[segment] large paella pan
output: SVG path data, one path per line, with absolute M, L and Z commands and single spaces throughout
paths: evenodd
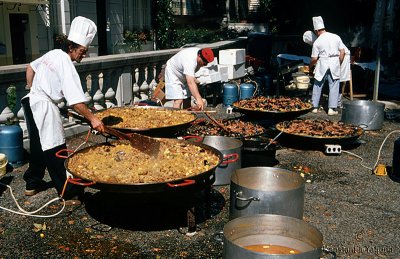
M 219 124 L 223 125 L 226 130 L 225 130 L 211 122 L 204 119 L 199 119 L 192 123 L 192 125 L 185 131 L 185 135 L 206 136 L 224 136 L 238 138 L 245 138 L 256 137 L 265 134 L 267 131 L 267 129 L 260 125 L 249 121 L 245 121 L 239 118 L 235 118 L 233 119 L 218 119 Z
M 312 104 L 297 97 L 283 97 L 285 96 L 273 97 L 258 96 L 248 99 L 240 100 L 232 104 L 234 110 L 244 114 L 252 118 L 263 119 L 274 119 L 278 120 L 295 118 L 299 116 L 307 113 L 312 110 Z
M 211 181 L 211 185 L 215 179 L 215 169 L 222 161 L 222 154 L 217 150 L 207 145 L 182 140 L 172 139 L 159 139 L 161 143 L 158 157 L 154 158 L 138 151 L 134 148 L 126 141 L 114 141 L 87 147 L 75 152 L 65 159 L 65 168 L 76 178 L 72 178 L 70 182 L 76 184 L 113 192 L 136 193 L 144 193 L 164 191 L 179 187 L 194 185 Z
M 286 137 L 292 141 L 299 144 L 349 144 L 353 142 L 361 136 L 363 132 L 362 128 L 341 122 L 336 122 L 328 120 L 295 119 L 290 121 L 284 121 L 276 124 L 276 129 L 283 133 L 282 137 Z
M 152 106 L 128 106 L 124 107 L 120 107 L 110 108 L 102 111 L 96 112 L 96 116 L 103 121 L 104 125 L 127 132 L 133 132 L 155 137 L 171 137 L 176 133 L 189 127 L 192 122 L 196 120 L 196 114 L 187 111 L 171 108 Z

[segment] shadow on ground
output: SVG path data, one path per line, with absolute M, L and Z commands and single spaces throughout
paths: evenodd
M 195 231 L 198 224 L 202 223 L 213 216 L 219 214 L 225 206 L 225 199 L 219 192 L 212 189 L 208 189 L 197 192 L 187 193 L 178 192 L 147 194 L 133 194 L 115 193 L 100 191 L 93 194 L 87 194 L 85 198 L 85 207 L 88 214 L 98 221 L 111 227 L 115 227 L 129 230 L 142 231 L 158 231 L 171 229 L 188 228 L 188 231 Z

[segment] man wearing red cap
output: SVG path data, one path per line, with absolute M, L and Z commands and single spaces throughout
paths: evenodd
M 169 59 L 167 62 L 165 70 L 165 83 L 166 99 L 173 100 L 173 108 L 190 108 L 190 98 L 192 94 L 195 99 L 196 103 L 199 109 L 204 110 L 204 103 L 198 89 L 195 76 L 195 72 L 199 70 L 202 67 L 213 61 L 214 57 L 213 51 L 209 48 L 205 48 L 201 49 L 196 47 L 191 48 L 186 48 L 182 50 Z

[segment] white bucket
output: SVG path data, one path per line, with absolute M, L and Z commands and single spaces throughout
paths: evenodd
M 0 177 L 5 175 L 6 173 L 7 163 L 8 165 L 8 160 L 5 154 L 1 153 L 0 154 Z

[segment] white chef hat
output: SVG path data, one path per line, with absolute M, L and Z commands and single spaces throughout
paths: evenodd
M 95 23 L 89 19 L 81 16 L 76 16 L 73 20 L 71 24 L 70 31 L 68 36 L 68 40 L 72 41 L 82 46 L 88 47 L 94 38 L 97 31 L 97 27 Z
M 321 16 L 316 16 L 318 17 L 314 17 L 312 18 L 313 22 L 314 30 L 318 30 L 323 29 L 325 28 L 324 23 L 324 22 Z
M 310 45 L 313 45 L 314 41 L 318 38 L 317 37 L 312 31 L 306 31 L 303 35 L 303 41 L 306 43 Z

